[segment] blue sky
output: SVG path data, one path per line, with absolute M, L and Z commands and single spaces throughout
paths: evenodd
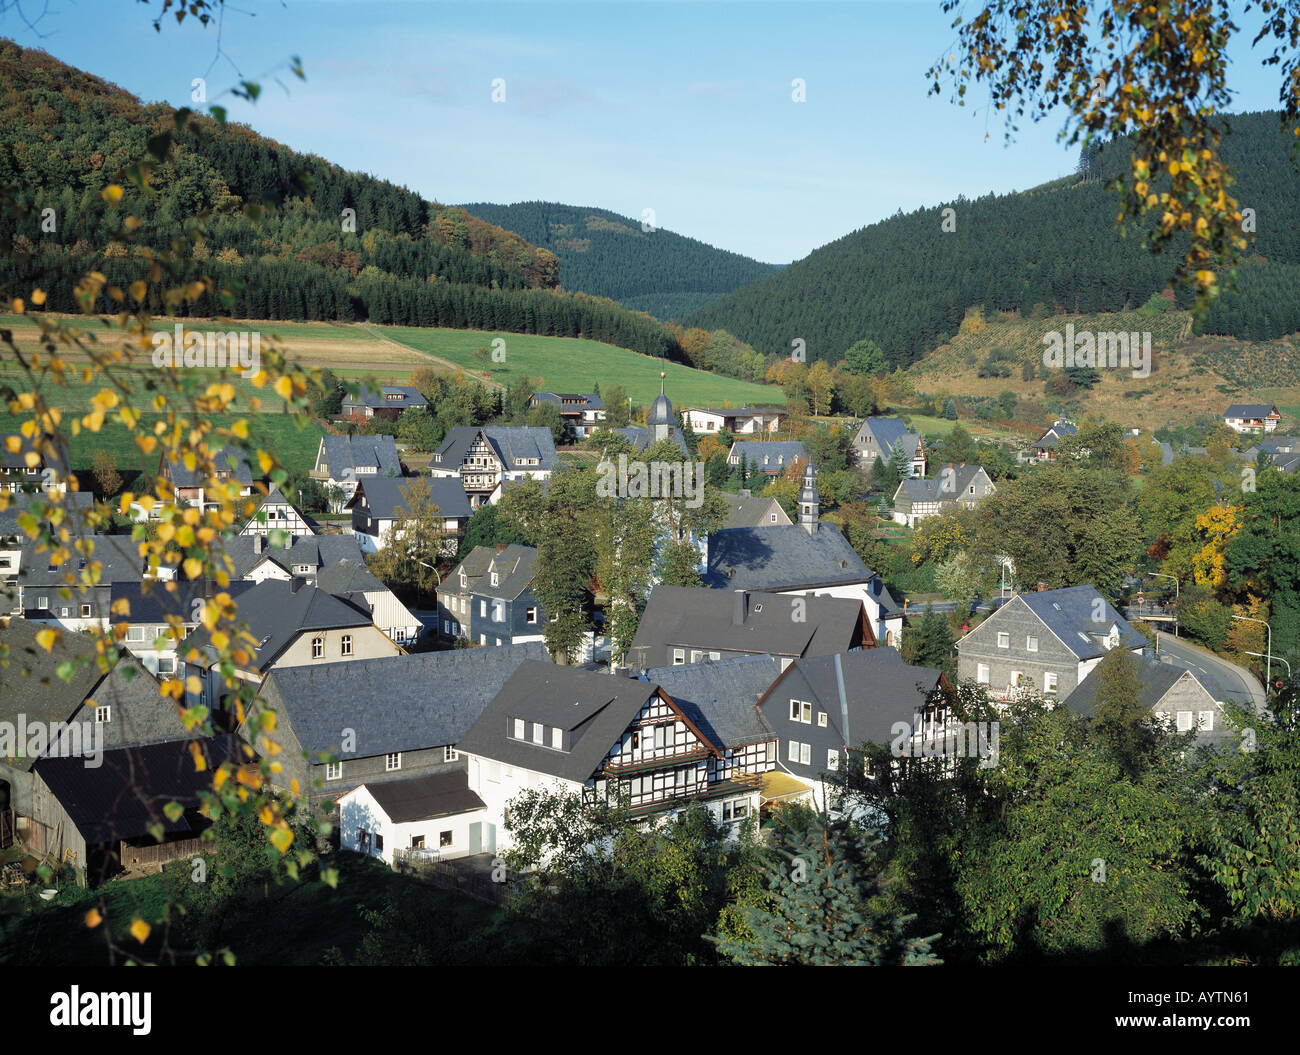
M 1072 170 L 1078 151 L 1057 142 L 1062 120 L 1024 125 L 1009 146 L 977 87 L 965 109 L 929 92 L 924 72 L 956 39 L 938 0 L 656 2 L 518 3 L 423 1 L 239 0 L 225 17 L 218 57 L 216 28 L 171 21 L 157 34 L 149 24 L 160 7 L 117 0 L 54 0 L 34 34 L 9 11 L 0 18 L 0 33 L 103 77 L 146 100 L 191 106 L 191 79 L 205 76 L 209 101 L 226 105 L 232 118 L 292 147 L 406 185 L 439 202 L 550 200 L 606 208 L 635 218 L 653 208 L 656 225 L 770 262 L 788 262 L 895 211 L 1030 187 Z M 1234 56 L 1238 110 L 1274 107 L 1277 82 L 1241 42 Z M 255 106 L 221 94 L 242 77 L 262 81 L 263 95 Z M 287 60 L 301 55 L 307 82 L 287 76 Z M 793 79 L 804 79 L 807 102 L 792 102 Z M 505 80 L 505 102 L 492 102 L 493 79 Z

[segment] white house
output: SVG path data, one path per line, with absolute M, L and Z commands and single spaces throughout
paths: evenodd
M 773 409 L 731 408 L 725 409 L 689 409 L 685 411 L 686 422 L 695 434 L 715 434 L 726 429 L 735 434 L 757 434 L 778 432 L 785 415 L 783 411 Z
M 1224 414 L 1224 423 L 1239 434 L 1248 433 L 1271 433 L 1275 431 L 1281 416 L 1275 405 L 1268 404 L 1235 404 L 1228 407 Z
M 482 830 L 488 808 L 481 798 L 468 788 L 464 769 L 453 769 L 445 772 L 427 773 L 399 780 L 360 785 L 338 799 L 341 848 L 393 863 L 398 849 L 434 858 L 450 859 L 493 848 L 482 846 Z M 471 830 L 479 832 L 478 845 L 472 850 Z

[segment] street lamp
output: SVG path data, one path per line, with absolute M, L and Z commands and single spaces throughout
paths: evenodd
M 1231 619 L 1256 622 L 1266 626 L 1268 632 L 1266 648 L 1267 654 L 1264 658 L 1266 658 L 1266 687 L 1271 681 L 1271 627 L 1267 622 L 1251 617 L 1232 615 Z
M 1288 673 L 1288 680 L 1292 679 L 1292 674 L 1289 662 L 1282 657 L 1277 657 L 1279 661 L 1284 663 L 1286 665 Z M 1268 657 L 1263 654 L 1256 653 L 1248 651 L 1244 651 L 1244 654 L 1268 659 Z

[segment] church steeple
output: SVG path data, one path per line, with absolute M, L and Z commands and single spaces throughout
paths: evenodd
M 650 431 L 650 443 L 671 438 L 673 428 L 677 425 L 672 405 L 664 391 L 666 373 L 661 370 L 661 393 L 653 403 L 647 421 L 647 425 Z
M 810 461 L 804 470 L 802 490 L 799 497 L 799 510 L 800 524 L 810 535 L 817 533 L 819 522 L 819 511 L 820 499 L 816 484 L 816 470 Z

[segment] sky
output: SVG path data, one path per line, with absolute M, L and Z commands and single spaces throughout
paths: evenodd
M 608 209 L 658 226 L 768 262 L 785 263 L 898 211 L 1031 187 L 1073 171 L 1079 151 L 1059 141 L 1064 113 L 1036 125 L 1026 121 L 1009 144 L 1004 123 L 976 86 L 966 108 L 931 92 L 926 70 L 957 41 L 939 0 L 652 2 L 604 0 L 504 4 L 477 0 L 232 0 L 220 26 L 168 20 L 155 32 L 159 0 L 51 0 L 32 28 L 12 6 L 0 14 L 0 34 L 113 82 L 142 99 L 182 106 L 225 105 L 231 118 L 293 148 L 384 178 L 442 203 L 548 201 Z M 1236 110 L 1260 110 L 1276 106 L 1277 74 L 1262 70 L 1244 32 L 1232 54 Z M 264 90 L 254 106 L 229 94 L 241 79 L 257 80 Z M 192 102 L 195 78 L 203 78 L 206 103 Z M 305 82 L 288 73 L 294 55 L 301 57 Z M 805 102 L 794 102 L 796 78 L 802 80 Z M 38 14 L 48 0 L 19 6 Z

